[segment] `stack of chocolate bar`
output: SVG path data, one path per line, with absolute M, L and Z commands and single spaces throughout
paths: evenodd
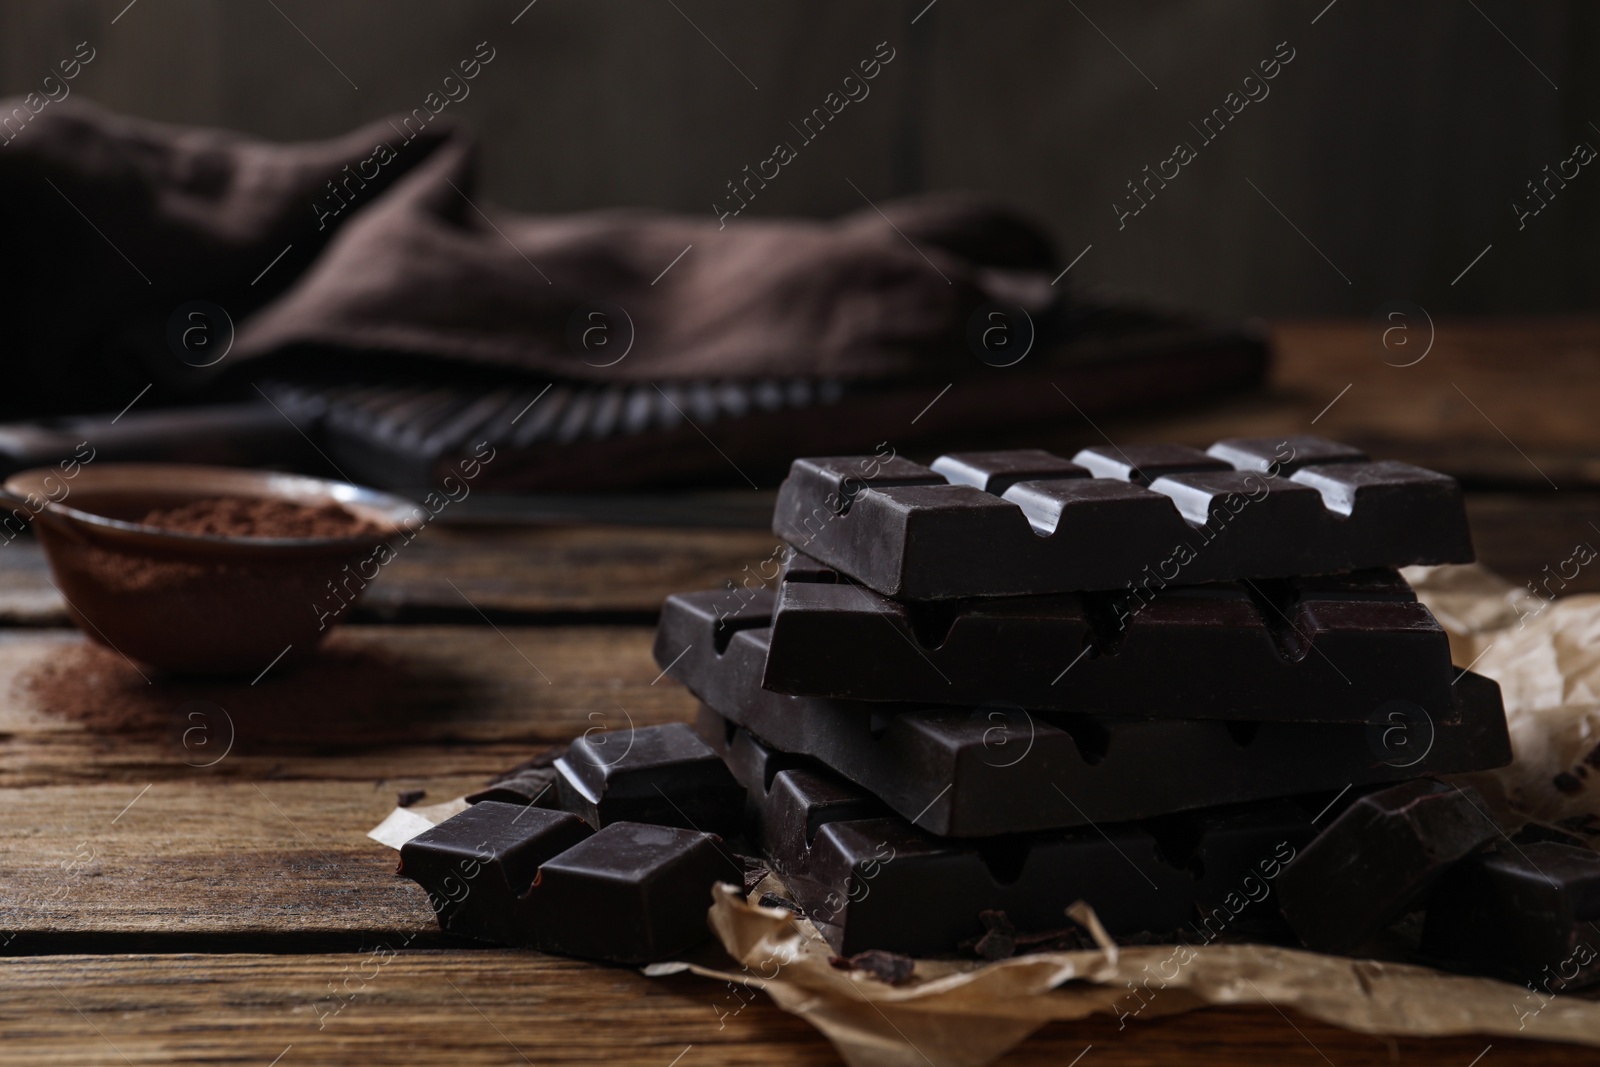
M 1086 900 L 1111 935 L 1247 929 L 1255 920 L 1276 921 L 1282 900 L 1265 903 L 1280 871 L 1305 863 L 1319 824 L 1379 786 L 1505 765 L 1511 755 L 1497 685 L 1452 666 L 1447 636 L 1395 568 L 1473 558 L 1460 489 L 1451 478 L 1316 437 L 1221 441 L 1204 451 L 1179 445 L 1087 448 L 1069 460 L 1038 450 L 943 455 L 930 466 L 880 456 L 797 459 L 779 495 L 773 528 L 792 550 L 775 588 L 675 595 L 666 602 L 654 650 L 659 664 L 703 702 L 698 728 L 750 793 L 760 845 L 799 906 L 838 952 L 1003 954 L 1070 928 L 1065 909 Z
M 1113 937 L 1200 940 L 1269 937 L 1332 952 L 1365 952 L 1401 916 L 1428 908 L 1419 952 L 1435 963 L 1566 986 L 1600 976 L 1584 933 L 1600 915 L 1600 856 L 1564 838 L 1505 838 L 1475 795 L 1435 776 L 1495 768 L 1512 756 L 1497 685 L 1452 664 L 1447 636 L 1395 568 L 1472 559 L 1460 488 L 1451 478 L 1315 437 L 1221 441 L 1205 451 L 1173 445 L 1086 449 L 1068 460 L 1038 450 L 946 455 L 927 467 L 883 456 L 796 460 L 779 496 L 774 526 L 790 548 L 776 583 L 669 597 L 656 635 L 657 662 L 703 702 L 698 722 L 588 735 L 512 771 L 470 800 L 474 806 L 404 846 L 401 872 L 427 888 L 444 930 L 620 963 L 667 958 L 705 937 L 710 885 L 723 880 L 752 888 L 769 869 L 789 891 L 777 900 L 806 915 L 837 952 L 988 956 L 1089 943 L 1067 910 L 1083 900 Z

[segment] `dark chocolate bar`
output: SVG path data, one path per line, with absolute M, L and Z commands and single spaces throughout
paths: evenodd
M 1468 672 L 1450 689 L 1456 703 L 1448 720 L 1384 720 L 1370 724 L 1174 720 L 1031 712 L 1004 704 L 965 708 L 851 702 L 776 694 L 760 687 L 770 633 L 759 610 L 718 620 L 719 593 L 674 595 L 665 604 L 654 650 L 659 663 L 713 709 L 782 750 L 811 756 L 874 793 L 901 815 L 936 835 L 975 837 L 1129 820 L 1221 804 L 1504 766 L 1511 755 L 1497 684 Z M 1176 706 L 1151 712 L 1183 714 Z
M 1360 797 L 1343 812 L 1287 867 L 1278 881 L 1282 913 L 1301 940 L 1312 950 L 1345 954 L 1360 950 L 1403 914 L 1417 906 L 1426 890 L 1451 866 L 1500 836 L 1495 823 L 1481 810 L 1483 802 L 1473 790 L 1428 779 L 1421 779 Z
M 1544 842 L 1522 845 L 1503 843 L 1495 850 L 1469 857 L 1444 875 L 1429 896 L 1422 952 L 1447 964 L 1525 983 L 1550 995 L 1600 982 L 1600 855 L 1587 848 Z
M 901 458 L 835 457 L 796 459 L 780 491 L 772 529 L 791 544 L 883 595 L 915 600 L 1107 590 L 1143 597 L 1168 586 L 1467 561 L 1473 556 L 1460 487 L 1451 477 L 1402 463 L 1370 460 L 1358 450 L 1313 436 L 1218 441 L 1207 453 L 1174 445 L 1086 449 L 1070 461 L 1038 452 L 948 454 L 927 468 Z
M 900 603 L 847 581 L 830 581 L 812 565 L 791 566 L 777 593 L 763 686 L 778 692 L 843 699 L 969 705 L 1005 700 L 1035 710 L 1259 720 L 1370 722 L 1392 701 L 1408 701 L 1439 723 L 1454 714 L 1449 638 L 1396 571 L 1167 588 L 1142 601 L 1115 594 L 1077 593 L 912 603 Z M 761 615 L 762 605 L 752 601 L 746 611 Z
M 596 830 L 617 821 L 647 823 L 724 834 L 737 830 L 744 806 L 744 792 L 720 760 L 684 722 L 614 731 L 586 733 L 571 743 L 565 754 L 555 760 L 561 807 L 580 816 Z
M 712 835 L 668 826 L 614 821 L 596 833 L 572 813 L 485 800 L 415 837 L 402 847 L 399 874 L 417 881 L 430 895 L 442 928 L 451 934 L 629 965 L 662 960 L 693 946 L 708 935 L 705 917 L 711 901 L 710 888 L 717 880 L 739 883 L 743 870 Z
M 1284 800 L 1214 810 L 1147 826 L 1127 825 L 969 842 L 941 840 L 882 810 L 875 798 L 815 765 L 783 766 L 790 759 L 771 751 L 752 735 L 708 713 L 701 720 L 703 736 L 720 746 L 761 813 L 763 846 L 796 902 L 835 950 L 846 956 L 874 948 L 913 955 L 947 954 L 985 933 L 979 913 L 1001 911 L 1020 933 L 1054 931 L 1070 925 L 1064 910 L 1076 900 L 1087 900 L 1111 934 L 1174 931 L 1193 923 L 1193 939 L 1210 940 L 1270 895 L 1272 878 L 1314 831 L 1307 810 Z

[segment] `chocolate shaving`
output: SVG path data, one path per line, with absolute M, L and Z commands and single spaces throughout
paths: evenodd
M 407 808 L 421 800 L 426 796 L 426 789 L 415 788 L 400 791 L 397 795 L 397 807 Z
M 909 957 L 881 950 L 868 950 L 847 958 L 836 956 L 830 958 L 829 962 L 835 969 L 863 971 L 892 986 L 904 985 L 913 977 L 915 961 Z

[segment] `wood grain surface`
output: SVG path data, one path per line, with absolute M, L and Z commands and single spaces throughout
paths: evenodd
M 756 994 L 740 1011 L 723 984 L 690 977 L 647 979 L 634 972 L 513 950 L 423 949 L 376 939 L 364 951 L 335 954 L 83 955 L 0 959 L 1 1062 L 31 1065 L 219 1063 L 277 1065 L 348 1063 L 382 1067 L 467 1067 L 471 1065 L 611 1064 L 644 1067 L 741 1067 L 838 1064 L 830 1044 L 805 1023 Z M 1471 1036 L 1430 1039 L 1388 1039 L 1352 1033 L 1269 1008 L 1207 1010 L 1124 1026 L 1109 1017 L 1046 1026 L 1005 1058 L 1006 1067 L 1126 1067 L 1155 1064 L 1218 1067 L 1253 1064 L 1359 1067 L 1399 1065 L 1593 1064 L 1594 1050 Z

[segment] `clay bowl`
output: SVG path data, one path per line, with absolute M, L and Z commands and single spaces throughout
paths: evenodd
M 252 676 L 310 655 L 392 553 L 398 533 L 410 537 L 426 514 L 413 501 L 340 482 L 273 472 L 199 466 L 101 463 L 77 466 L 70 478 L 54 467 L 12 474 L 3 484 L 12 508 L 35 513 L 33 526 L 73 621 L 88 637 L 145 666 L 172 673 Z M 142 524 L 148 511 L 218 496 L 281 499 L 318 507 L 332 501 L 376 525 L 381 532 L 353 536 L 282 538 L 222 536 L 181 532 Z

